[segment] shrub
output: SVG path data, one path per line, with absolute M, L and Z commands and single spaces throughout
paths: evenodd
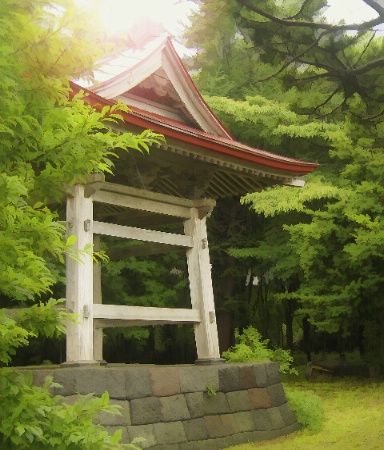
M 284 388 L 288 402 L 294 412 L 299 423 L 305 428 L 311 431 L 319 431 L 322 429 L 325 418 L 325 413 L 322 401 L 320 397 L 310 390 L 299 390 L 285 385 Z
M 238 330 L 235 330 L 235 337 L 239 342 L 221 355 L 229 362 L 262 362 L 275 361 L 280 363 L 280 372 L 286 374 L 298 374 L 297 370 L 292 367 L 293 358 L 289 350 L 284 350 L 279 348 L 275 349 L 268 348 L 269 340 L 263 340 L 261 334 L 253 327 L 251 326 L 245 329 L 241 335 Z

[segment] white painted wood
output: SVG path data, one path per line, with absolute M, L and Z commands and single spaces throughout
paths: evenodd
M 166 204 L 182 206 L 187 208 L 194 207 L 200 207 L 206 205 L 210 205 L 215 204 L 215 200 L 211 199 L 201 199 L 193 200 L 160 193 L 141 189 L 109 182 L 104 182 L 100 190 L 107 192 L 112 192 L 124 194 L 131 197 L 139 198 L 145 200 L 152 200 L 157 202 Z
M 161 325 L 171 325 L 180 324 L 189 325 L 193 325 L 194 323 L 193 321 L 185 322 L 177 322 L 170 320 L 165 320 L 167 319 L 161 320 L 134 320 L 128 319 L 130 320 L 106 319 L 94 319 L 94 329 L 97 330 L 107 328 L 113 328 L 136 327 L 150 326 Z
M 121 305 L 94 304 L 94 319 L 107 319 L 113 321 L 139 322 L 145 322 L 148 324 L 155 324 L 152 322 L 165 323 L 195 323 L 200 322 L 200 311 L 195 309 L 169 308 L 148 307 Z
M 189 208 L 181 206 L 163 203 L 154 200 L 132 197 L 123 194 L 99 190 L 94 195 L 94 201 L 133 209 L 136 210 L 143 211 L 185 219 L 189 216 Z
M 149 230 L 133 227 L 124 226 L 95 221 L 94 222 L 93 227 L 96 234 L 107 235 L 121 238 L 139 240 L 139 241 L 152 242 L 189 248 L 193 246 L 193 241 L 190 236 L 168 233 L 157 231 Z
M 93 266 L 93 304 L 102 304 L 101 264 L 100 262 L 94 261 Z M 93 342 L 94 346 L 93 351 L 93 359 L 97 361 L 103 361 L 103 328 L 96 328 L 94 325 L 93 336 Z M 94 247 L 94 251 L 100 251 L 100 235 L 94 233 L 93 239 Z
M 94 202 L 106 203 L 113 205 L 125 207 L 137 210 L 187 219 L 191 216 L 189 211 L 191 207 L 211 209 L 215 206 L 215 201 L 211 199 L 204 199 L 192 200 L 130 187 L 107 182 L 97 185 L 98 189 L 93 195 Z
M 290 178 L 292 179 L 287 179 L 287 180 L 285 183 L 285 184 L 296 187 L 304 187 L 306 182 L 304 179 L 298 178 Z
M 192 308 L 201 310 L 201 322 L 194 325 L 194 328 L 198 359 L 219 359 L 220 357 L 213 291 L 211 275 L 211 269 L 206 228 L 206 217 L 199 219 L 199 211 L 195 208 L 191 208 L 191 218 L 184 223 L 185 233 L 193 237 L 195 246 L 187 251 L 187 257 Z
M 68 311 L 77 314 L 77 319 L 76 323 L 67 323 L 67 354 L 66 358 L 67 362 L 88 362 L 93 361 L 93 263 L 91 255 L 80 253 L 81 263 L 67 256 L 66 265 L 67 276 L 66 291 L 66 306 Z M 67 201 L 67 216 L 68 235 L 73 235 L 77 236 L 75 249 L 81 251 L 88 245 L 92 246 L 93 242 L 93 209 L 92 198 L 84 198 L 84 185 L 75 185 L 72 192 L 73 196 L 68 196 Z
M 161 67 L 162 56 L 161 51 L 156 50 L 156 51 L 151 52 L 151 57 L 140 61 L 132 67 L 129 67 L 124 71 L 118 74 L 113 75 L 110 80 L 96 84 L 90 88 L 92 91 L 105 98 L 110 99 L 117 97 L 125 92 L 130 90 L 148 77 Z M 125 55 L 119 55 L 120 61 Z M 109 65 L 113 63 L 108 61 Z
M 192 309 L 161 308 L 118 305 L 103 305 L 101 295 L 101 266 L 94 263 L 90 255 L 84 255 L 81 263 L 68 259 L 67 264 L 67 309 L 78 315 L 78 323 L 68 325 L 67 344 L 67 362 L 90 362 L 102 359 L 102 335 L 104 327 L 187 323 L 194 324 L 198 359 L 220 359 L 219 352 L 206 228 L 206 215 L 210 213 L 215 203 L 213 200 L 201 200 L 193 201 L 102 182 L 97 183 L 97 189 L 85 191 L 84 186 L 77 185 L 72 189 L 67 201 L 67 212 L 68 232 L 77 236 L 76 248 L 82 250 L 85 246 L 93 243 L 93 233 L 95 233 L 95 250 L 99 249 L 99 235 L 107 235 L 187 249 L 188 266 L 192 305 Z M 93 221 L 93 201 L 96 197 L 98 201 L 161 214 L 171 214 L 182 218 L 189 217 L 184 222 L 185 235 L 167 233 Z M 88 193 L 93 193 L 92 197 L 87 198 Z

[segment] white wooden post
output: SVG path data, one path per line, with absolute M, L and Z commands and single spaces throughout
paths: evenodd
M 94 261 L 93 266 L 93 304 L 102 304 L 102 296 L 101 273 L 101 263 Z M 103 361 L 103 328 L 94 328 L 93 333 L 94 357 L 93 355 L 94 360 L 99 361 Z M 93 235 L 94 251 L 100 251 L 100 235 Z
M 66 364 L 88 364 L 97 363 L 93 359 L 93 261 L 91 255 L 87 254 L 79 254 L 81 261 L 77 261 L 70 257 L 67 258 L 66 293 L 67 310 L 76 314 L 76 323 L 68 323 L 67 328 L 67 335 Z M 88 245 L 92 251 L 93 239 L 93 206 L 92 197 L 86 198 L 84 195 L 84 185 L 75 185 L 67 199 L 67 213 L 68 235 L 74 235 L 77 237 L 75 249 L 81 251 Z
M 206 227 L 206 217 L 199 218 L 199 211 L 195 208 L 191 208 L 191 218 L 184 222 L 184 226 L 185 234 L 193 237 L 193 247 L 187 251 L 187 256 L 190 290 L 192 307 L 200 310 L 201 318 L 201 322 L 194 325 L 195 338 L 198 358 L 196 363 L 206 363 L 223 362 L 220 358 L 218 338 L 211 273 L 211 269 Z

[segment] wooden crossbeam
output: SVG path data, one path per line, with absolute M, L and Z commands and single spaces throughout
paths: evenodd
M 201 315 L 199 310 L 195 309 L 167 308 L 148 307 L 119 305 L 93 304 L 93 315 L 96 328 L 118 327 L 127 326 L 137 326 L 163 324 L 188 323 L 200 323 L 201 319 Z
M 149 230 L 133 227 L 124 226 L 95 221 L 93 223 L 93 231 L 95 234 L 106 235 L 122 238 L 142 241 L 147 242 L 153 242 L 161 244 L 172 245 L 179 247 L 189 248 L 193 247 L 193 240 L 191 236 L 169 233 L 153 230 Z

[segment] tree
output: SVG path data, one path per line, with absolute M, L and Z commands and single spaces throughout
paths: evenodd
M 384 60 L 382 36 L 376 35 L 375 27 L 384 21 L 383 8 L 374 0 L 364 1 L 378 13 L 376 18 L 361 24 L 328 24 L 321 14 L 327 2 L 312 0 L 292 2 L 234 0 L 229 2 L 201 1 L 200 30 L 209 29 L 211 35 L 217 30 L 210 20 L 210 13 L 217 8 L 229 15 L 233 26 L 227 31 L 236 42 L 236 48 L 247 45 L 256 63 L 249 85 L 239 87 L 229 71 L 225 72 L 225 81 L 233 87 L 228 93 L 235 98 L 207 97 L 209 103 L 240 140 L 291 156 L 318 161 L 323 164 L 307 181 L 307 185 L 299 190 L 283 186 L 248 195 L 242 200 L 259 214 L 285 222 L 281 231 L 292 256 L 286 262 L 285 274 L 295 275 L 296 282 L 289 283 L 291 287 L 280 291 L 281 296 L 300 302 L 300 311 L 319 329 L 353 335 L 354 340 L 370 359 L 382 359 L 384 328 L 382 298 L 382 225 L 383 218 L 381 185 L 383 158 L 382 74 L 380 70 Z M 253 249 L 244 250 L 243 255 L 264 261 L 275 273 L 284 275 L 279 270 L 280 248 L 265 237 L 256 241 Z M 221 67 L 220 56 L 208 49 L 201 37 L 200 60 L 207 54 L 212 58 L 196 76 L 197 84 L 201 80 L 204 86 L 216 85 L 211 81 L 215 78 L 214 66 Z M 265 255 L 262 241 L 270 243 L 269 255 Z
M 65 186 L 83 182 L 89 173 L 111 171 L 113 166 L 114 148 L 147 151 L 149 143 L 160 140 L 160 136 L 147 132 L 137 136 L 128 133 L 116 134 L 108 126 L 119 121 L 119 105 L 97 111 L 87 105 L 80 97 L 70 98 L 69 79 L 90 75 L 95 60 L 102 55 L 105 48 L 92 32 L 89 17 L 86 21 L 82 12 L 75 8 L 71 0 L 50 1 L 46 0 L 4 0 L 2 4 L 0 62 L 0 134 L 0 244 L 2 251 L 0 257 L 0 300 L 2 306 L 24 306 L 30 308 L 20 314 L 9 315 L 7 310 L 0 310 L 0 364 L 7 365 L 18 347 L 27 345 L 29 337 L 42 334 L 54 336 L 63 331 L 63 314 L 54 309 L 57 300 L 38 302 L 43 294 L 48 296 L 59 275 L 49 260 L 62 260 L 69 248 L 65 240 L 65 226 L 58 221 L 54 202 L 59 203 L 65 193 Z M 119 436 L 110 437 L 101 427 L 92 424 L 93 412 L 108 407 L 107 393 L 102 399 L 86 399 L 75 405 L 64 405 L 59 397 L 50 398 L 49 383 L 43 388 L 34 387 L 30 379 L 8 368 L 2 368 L 0 372 L 0 441 L 8 448 L 63 448 L 67 449 L 96 448 L 118 448 Z
M 282 3 L 266 0 L 256 2 L 249 0 L 237 0 L 232 3 L 231 12 L 236 22 L 246 37 L 256 46 L 263 49 L 259 54 L 261 61 L 272 63 L 277 69 L 270 77 L 284 72 L 285 87 L 298 86 L 305 87 L 312 83 L 321 81 L 323 101 L 315 106 L 311 112 L 322 114 L 328 114 L 344 106 L 346 101 L 357 93 L 372 109 L 374 114 L 382 111 L 376 101 L 381 94 L 383 58 L 381 55 L 382 39 L 376 37 L 376 27 L 384 22 L 384 9 L 378 0 L 362 0 L 366 5 L 370 6 L 377 15 L 374 19 L 358 24 L 350 24 L 342 23 L 333 25 L 326 22 L 323 13 L 327 6 L 327 0 L 305 0 L 298 2 L 287 1 Z M 269 80 L 265 78 L 259 82 Z

